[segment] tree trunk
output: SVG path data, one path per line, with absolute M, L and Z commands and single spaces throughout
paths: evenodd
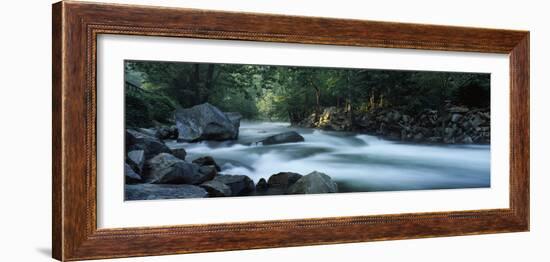
M 194 69 L 192 77 L 192 83 L 191 83 L 196 93 L 196 99 L 199 101 L 201 101 L 200 74 L 200 68 L 199 64 L 195 64 L 194 67 Z
M 353 123 L 352 102 L 351 83 L 351 71 L 348 71 L 346 79 L 347 89 L 347 103 L 346 107 L 348 120 L 351 126 Z
M 210 94 L 211 94 L 214 80 L 214 64 L 209 64 L 207 68 L 207 72 L 205 82 L 205 88 L 202 99 L 204 102 L 208 102 Z
M 318 118 L 320 117 L 321 109 L 320 100 L 321 92 L 319 88 L 315 87 L 316 95 L 316 118 Z
M 311 85 L 315 91 L 316 100 L 315 115 L 315 119 L 316 123 L 320 118 L 321 110 L 320 100 L 321 96 L 321 92 L 320 88 L 316 85 L 315 84 L 312 79 L 310 79 L 310 83 Z

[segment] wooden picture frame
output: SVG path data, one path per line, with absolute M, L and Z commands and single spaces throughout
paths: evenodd
M 432 237 L 529 231 L 529 32 L 492 29 L 305 17 L 211 11 L 175 8 L 105 4 L 65 1 L 53 4 L 53 90 L 52 94 L 53 108 L 53 145 L 53 233 L 52 237 L 53 257 L 62 261 L 246 249 Z M 96 211 L 96 43 L 98 34 L 112 34 L 179 37 L 354 46 L 493 53 L 509 54 L 510 60 L 510 207 L 505 209 L 422 213 L 286 220 L 261 222 L 233 223 L 114 229 L 98 229 Z

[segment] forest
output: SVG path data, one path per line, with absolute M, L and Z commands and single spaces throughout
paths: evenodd
M 259 65 L 140 61 L 126 60 L 125 67 L 126 91 L 126 125 L 130 127 L 147 127 L 170 123 L 175 108 L 186 108 L 202 103 L 209 102 L 224 111 L 240 113 L 246 120 L 286 121 L 296 125 L 314 113 L 318 118 L 324 108 L 333 107 L 349 113 L 350 121 L 354 121 L 354 116 L 382 108 L 391 108 L 414 116 L 426 109 L 439 110 L 448 104 L 464 106 L 470 108 L 488 108 L 490 100 L 490 74 L 473 73 L 387 70 Z

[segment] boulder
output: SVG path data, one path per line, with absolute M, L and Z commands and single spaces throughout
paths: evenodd
M 161 153 L 148 161 L 148 174 L 147 181 L 154 184 L 198 184 L 211 179 L 216 175 L 211 172 L 207 172 L 203 170 L 196 164 L 187 162 L 167 153 Z
M 453 113 L 455 114 L 452 114 L 451 119 L 451 121 L 457 123 L 455 122 L 459 122 L 462 118 L 462 115 L 457 113 Z
M 143 150 L 145 155 L 145 159 L 147 160 L 161 153 L 171 153 L 171 150 L 159 139 L 154 136 L 151 136 L 132 129 L 127 129 L 125 133 L 126 147 L 127 152 L 138 150 Z
M 315 171 L 304 176 L 297 181 L 291 186 L 289 188 L 287 192 L 290 194 L 307 194 L 330 193 L 338 193 L 338 187 L 336 183 L 326 174 Z
M 208 196 L 208 192 L 204 189 L 198 186 L 182 184 L 181 185 L 167 184 L 137 184 L 133 185 L 125 185 L 125 200 L 143 200 L 166 199 L 200 198 L 204 198 Z
M 256 185 L 256 191 L 264 192 L 265 191 L 269 188 L 268 187 L 267 181 L 263 178 L 261 178 Z
M 267 189 L 264 194 L 271 195 L 277 195 L 286 194 L 289 187 L 292 185 L 303 176 L 297 173 L 287 172 L 280 172 L 269 177 L 267 184 Z
M 248 176 L 242 175 L 225 175 L 219 174 L 221 175 L 216 176 L 213 181 L 221 182 L 231 188 L 232 196 L 240 196 L 245 195 L 254 191 L 255 187 L 254 183 Z
M 301 178 L 303 177 L 303 176 L 297 173 L 289 172 L 280 172 L 269 177 L 267 184 L 269 188 L 281 188 L 285 190 L 292 185 Z
M 145 151 L 143 150 L 134 150 L 127 153 L 127 163 L 131 166 L 134 171 L 140 174 L 142 173 L 144 167 L 145 161 Z
M 242 115 L 240 113 L 236 112 L 225 112 L 225 114 L 229 119 L 233 125 L 237 132 L 236 137 L 238 137 L 240 126 L 240 120 L 242 119 Z
M 217 171 L 221 171 L 221 169 L 215 161 L 211 156 L 203 156 L 205 157 L 201 157 L 194 160 L 192 162 L 201 166 L 213 166 L 215 167 Z
M 232 114 L 233 121 L 224 113 L 214 106 L 208 103 L 204 103 L 190 108 L 176 110 L 175 115 L 176 124 L 178 131 L 178 141 L 185 142 L 193 142 L 205 140 L 215 140 L 219 141 L 228 140 L 233 140 L 238 138 L 238 128 L 236 128 L 236 122 L 241 120 L 236 118 Z
M 484 122 L 479 115 L 475 115 L 470 121 L 471 125 L 475 128 L 479 126 L 483 123 L 484 123 Z
M 472 144 L 473 142 L 472 138 L 470 136 L 466 136 L 462 139 L 462 143 L 467 144 Z
M 231 188 L 227 185 L 218 181 L 214 180 L 210 180 L 203 183 L 199 186 L 205 189 L 210 197 L 225 197 L 230 196 L 232 195 Z
M 154 128 L 138 128 L 135 130 L 145 135 L 155 137 L 156 135 L 156 129 Z
M 302 142 L 305 140 L 304 139 L 301 135 L 294 131 L 290 131 L 282 133 L 276 135 L 270 136 L 260 141 L 258 141 L 258 143 L 262 143 L 264 145 L 270 145 L 286 143 Z
M 142 180 L 141 176 L 134 171 L 126 162 L 124 166 L 125 182 L 126 184 L 130 184 L 137 183 L 141 182 Z
M 169 139 L 177 139 L 178 137 L 178 130 L 176 126 L 175 125 L 173 126 L 162 126 L 157 128 L 155 132 L 155 136 L 158 138 L 162 140 Z
M 187 154 L 185 149 L 183 148 L 172 148 L 171 150 L 173 155 L 178 158 L 182 160 L 185 160 Z
M 200 166 L 199 169 L 199 173 L 200 173 L 206 177 L 203 179 L 209 180 L 213 179 L 217 174 L 218 173 L 216 167 L 212 165 L 208 166 Z

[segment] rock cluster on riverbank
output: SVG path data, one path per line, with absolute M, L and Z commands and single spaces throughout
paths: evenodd
M 456 144 L 490 144 L 490 109 L 473 109 L 457 106 L 449 106 L 441 110 L 431 110 L 427 109 L 415 115 L 410 115 L 399 110 L 395 109 L 382 108 L 371 110 L 366 113 L 352 115 L 344 110 L 333 107 L 325 108 L 316 121 L 315 113 L 301 122 L 299 126 L 329 130 L 362 132 L 384 137 L 388 139 L 412 142 Z
M 176 139 L 191 142 L 207 140 L 233 140 L 238 138 L 238 129 L 240 125 L 240 115 L 233 113 L 224 113 L 212 105 L 204 104 L 192 108 L 175 112 L 177 127 L 171 126 L 146 129 L 142 128 L 132 129 L 127 129 L 125 133 L 126 154 L 125 165 L 125 200 L 132 200 L 186 198 L 221 197 L 237 196 L 295 194 L 330 193 L 338 192 L 338 185 L 327 175 L 316 171 L 304 176 L 295 173 L 285 172 L 272 175 L 268 180 L 261 179 L 256 185 L 251 178 L 245 175 L 220 173 L 222 170 L 214 158 L 206 155 L 192 160 L 188 159 L 187 153 L 184 148 L 168 148 L 163 140 L 168 139 Z M 303 142 L 304 138 L 296 132 L 289 131 L 267 137 L 255 143 L 265 146 L 286 143 Z
M 127 155 L 125 166 L 125 200 L 132 200 L 191 198 L 262 195 L 333 193 L 338 192 L 338 185 L 327 175 L 316 171 L 304 176 L 296 173 L 284 172 L 272 175 L 268 180 L 262 179 L 256 184 L 246 175 L 223 174 L 220 167 L 212 157 L 208 156 L 200 157 L 190 161 L 186 158 L 185 149 L 172 150 L 165 146 L 163 141 L 153 136 L 133 130 L 126 130 Z

